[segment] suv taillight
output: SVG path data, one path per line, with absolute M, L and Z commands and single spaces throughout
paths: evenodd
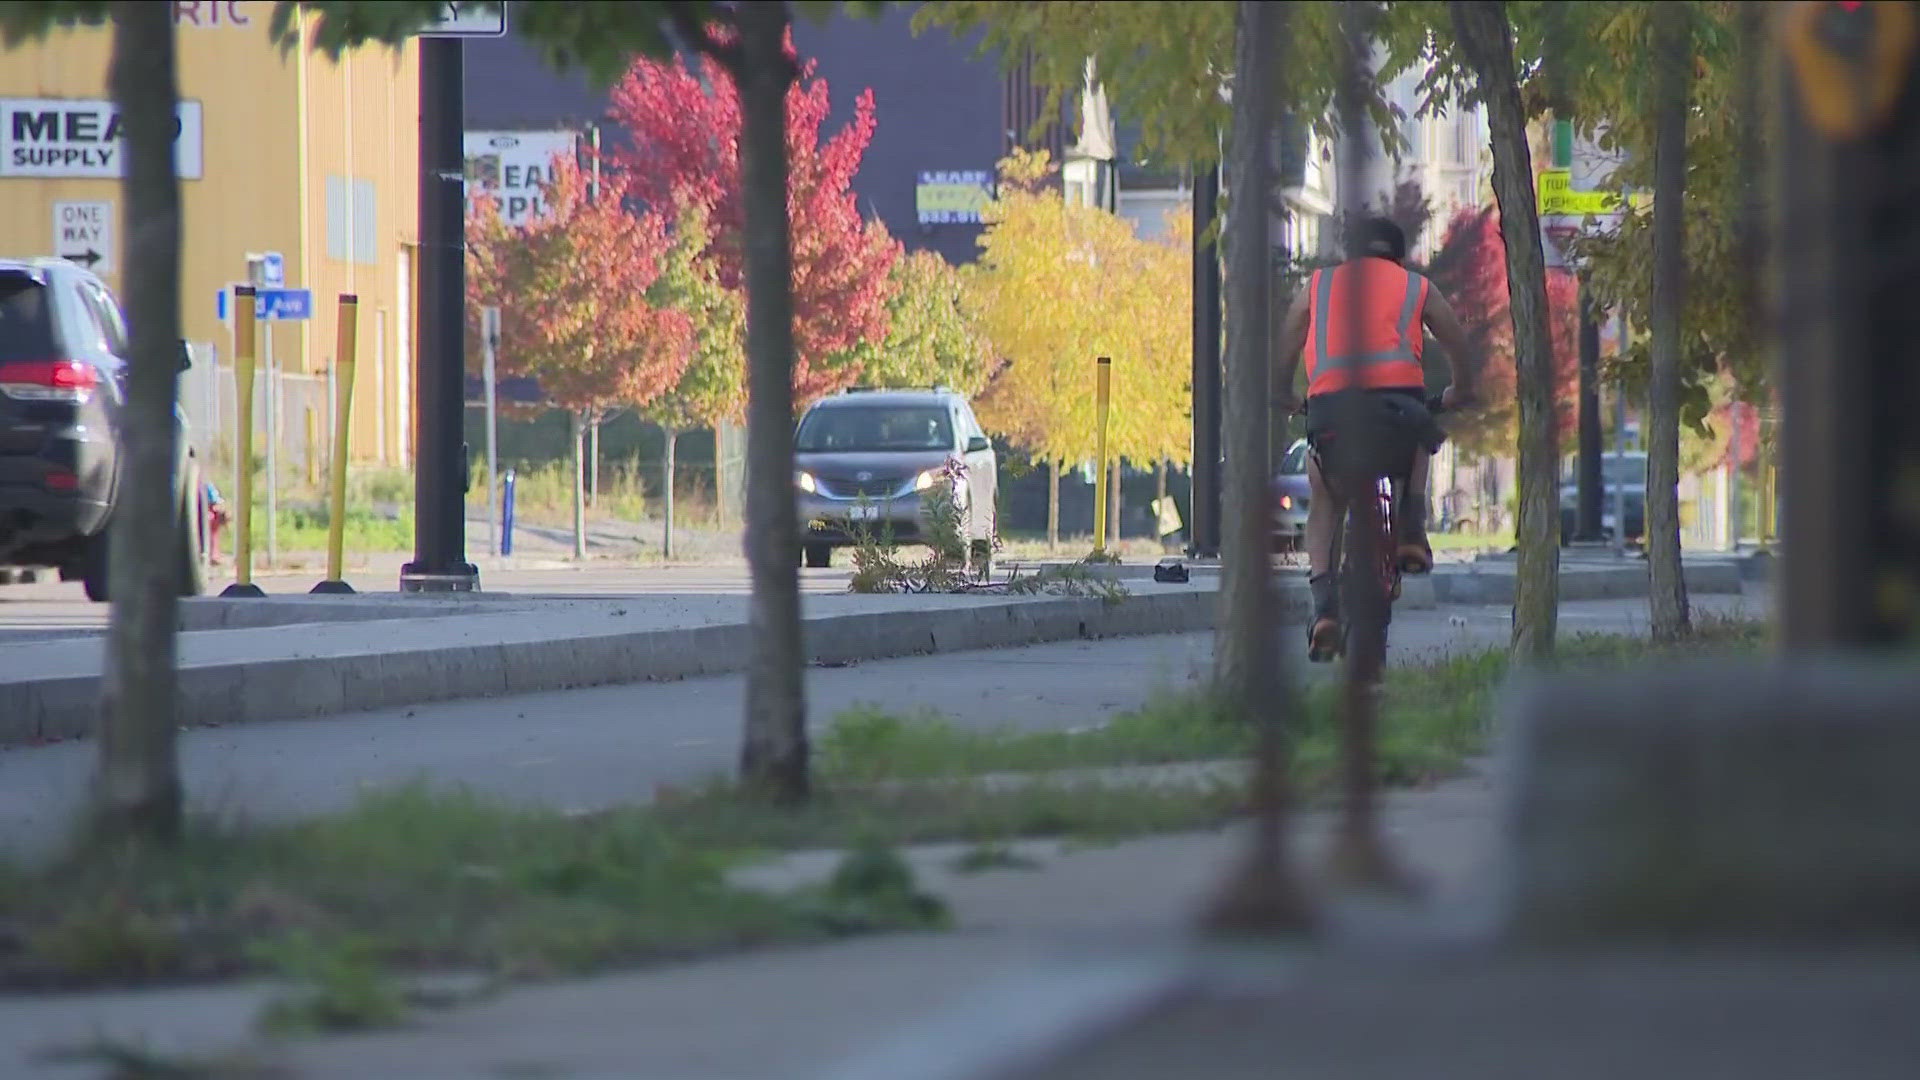
M 68 359 L 39 361 L 21 361 L 0 363 L 0 392 L 19 400 L 84 402 L 98 386 L 98 375 L 91 365 Z

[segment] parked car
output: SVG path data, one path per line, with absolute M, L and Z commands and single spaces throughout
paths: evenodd
M 1273 500 L 1272 549 L 1275 553 L 1299 551 L 1304 545 L 1304 533 L 1310 504 L 1310 487 L 1307 475 L 1308 445 L 1305 439 L 1299 439 L 1291 446 L 1283 457 L 1280 467 L 1270 484 Z
M 1602 533 L 1609 537 L 1614 534 L 1616 513 L 1615 492 L 1617 487 L 1623 490 L 1626 514 L 1626 537 L 1632 541 L 1644 535 L 1645 493 L 1647 458 L 1645 452 L 1633 451 L 1624 454 L 1604 453 L 1602 460 Z M 1577 534 L 1578 502 L 1577 457 L 1568 459 L 1560 491 L 1560 506 L 1562 541 L 1567 542 Z
M 109 599 L 107 540 L 121 500 L 126 455 L 121 442 L 120 413 L 125 397 L 128 349 L 125 324 L 118 303 L 98 276 L 65 260 L 38 258 L 22 260 L 0 259 L 0 567 L 56 567 L 63 580 L 81 579 L 90 600 Z M 182 595 L 196 594 L 203 586 L 200 558 L 200 485 L 183 414 L 175 407 L 179 429 L 174 495 L 180 541 L 175 552 Z M 190 363 L 190 352 L 182 342 L 181 367 Z
M 851 390 L 816 401 L 803 416 L 796 431 L 795 481 L 802 532 L 801 558 L 807 567 L 829 567 L 834 549 L 856 543 L 859 532 L 886 535 L 901 543 L 920 543 L 926 540 L 927 493 L 945 487 L 961 515 L 961 532 L 978 564 L 990 558 L 995 531 L 997 456 L 963 394 L 937 387 L 923 390 Z

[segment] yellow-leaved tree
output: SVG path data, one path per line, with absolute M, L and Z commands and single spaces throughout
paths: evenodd
M 1190 397 L 1188 232 L 1176 224 L 1165 241 L 1143 240 L 1126 220 L 1098 208 L 1068 203 L 1048 181 L 1055 169 L 1045 152 L 1017 151 L 1001 163 L 999 192 L 986 211 L 981 260 L 967 279 L 968 308 L 1002 365 L 978 402 L 982 424 L 1050 465 L 1049 539 L 1056 542 L 1059 530 L 1058 481 L 1065 466 L 1094 458 L 1097 442 L 1096 358 L 1112 358 L 1108 454 L 1140 464 L 1187 461 Z

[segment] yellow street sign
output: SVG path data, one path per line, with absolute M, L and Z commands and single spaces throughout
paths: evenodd
M 1555 169 L 1541 171 L 1538 183 L 1538 212 L 1544 216 L 1579 216 L 1615 214 L 1621 211 L 1621 200 L 1616 193 L 1601 191 L 1577 191 L 1572 188 L 1570 170 Z

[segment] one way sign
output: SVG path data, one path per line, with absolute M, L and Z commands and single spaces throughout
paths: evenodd
M 107 273 L 113 270 L 113 204 L 107 200 L 81 202 L 57 202 L 53 204 L 53 250 L 57 256 L 79 264 L 97 273 Z

